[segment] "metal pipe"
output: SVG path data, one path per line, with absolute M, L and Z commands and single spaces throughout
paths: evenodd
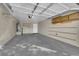
M 39 4 L 40 3 L 37 3 L 32 12 L 32 14 L 31 19 L 33 15 L 33 14 L 35 11 Z
M 34 12 L 38 6 L 40 4 L 38 3 L 37 3 L 32 12 L 33 14 Z

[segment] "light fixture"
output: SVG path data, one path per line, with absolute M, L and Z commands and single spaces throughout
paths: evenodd
M 29 15 L 26 21 L 27 24 L 31 24 L 32 22 L 31 18 L 32 19 L 31 15 L 30 17 Z

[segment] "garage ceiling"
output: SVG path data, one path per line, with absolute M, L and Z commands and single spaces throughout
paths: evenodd
M 18 19 L 21 21 L 24 21 L 22 22 L 26 21 L 29 15 L 32 16 L 32 21 L 35 23 L 39 22 L 52 17 L 58 15 L 62 14 L 61 15 L 65 12 L 74 10 L 74 11 L 78 10 L 77 11 L 79 10 L 79 6 L 75 3 L 10 3 L 7 5 L 6 3 L 7 7 L 9 4 L 9 10 L 11 13 L 13 15 Z

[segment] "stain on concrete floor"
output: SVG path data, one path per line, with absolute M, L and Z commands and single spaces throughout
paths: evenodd
M 59 41 L 56 40 L 42 35 L 38 34 L 25 34 L 22 36 L 18 35 L 4 46 L 2 50 L 0 50 L 0 56 L 79 56 L 79 48 L 68 44 L 63 42 Z

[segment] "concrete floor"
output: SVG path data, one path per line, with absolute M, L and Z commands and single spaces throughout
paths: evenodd
M 22 36 L 18 35 L 4 46 L 2 50 L 0 50 L 0 55 L 3 56 L 79 56 L 79 48 L 68 44 L 63 42 L 59 41 L 56 40 L 42 35 L 38 34 L 25 34 Z

